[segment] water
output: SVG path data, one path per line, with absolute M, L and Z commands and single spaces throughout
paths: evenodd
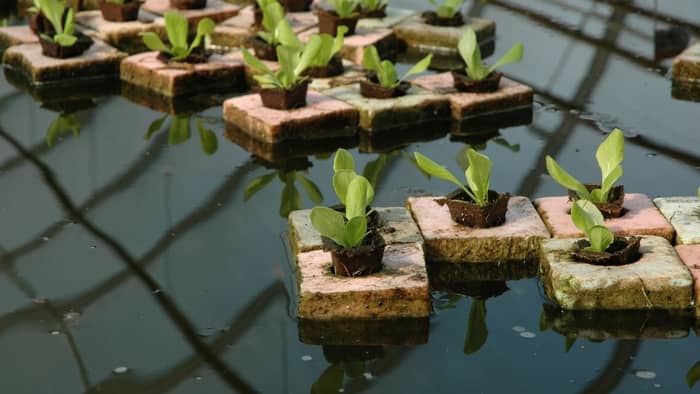
M 218 137 L 218 148 L 213 155 L 204 155 L 197 128 L 178 145 L 168 145 L 167 131 L 154 126 L 149 140 L 143 139 L 150 126 L 164 116 L 118 96 L 97 97 L 91 105 L 60 121 L 80 125 L 79 137 L 66 126 L 48 149 L 45 134 L 59 115 L 4 81 L 0 81 L 0 126 L 51 168 L 60 186 L 83 215 L 114 240 L 156 281 L 148 287 L 111 247 L 88 230 L 73 213 L 66 213 L 35 167 L 4 140 L 0 144 L 0 276 L 0 391 L 4 393 L 223 393 L 248 388 L 267 393 L 338 392 L 389 392 L 676 393 L 691 392 L 685 376 L 700 358 L 693 325 L 688 320 L 629 317 L 632 327 L 655 324 L 677 340 L 589 340 L 567 336 L 561 325 L 596 338 L 615 331 L 602 320 L 588 328 L 582 320 L 552 310 L 536 278 L 507 282 L 508 292 L 486 300 L 436 291 L 436 312 L 431 321 L 427 345 L 368 347 L 352 360 L 327 362 L 331 349 L 301 343 L 293 303 L 294 286 L 284 235 L 287 221 L 279 215 L 294 206 L 281 196 L 297 196 L 301 207 L 313 207 L 310 193 L 286 171 L 267 169 L 238 146 L 225 139 L 219 107 L 207 110 L 195 117 Z M 593 157 L 596 146 L 613 127 L 623 127 L 627 134 L 625 189 L 652 195 L 691 195 L 700 183 L 700 136 L 697 132 L 698 104 L 672 98 L 668 74 L 670 59 L 655 62 L 654 30 L 670 26 L 623 7 L 613 8 L 607 2 L 546 0 L 522 2 L 494 0 L 466 5 L 470 13 L 497 20 L 497 56 L 519 39 L 525 42 L 526 56 L 521 64 L 506 67 L 506 72 L 536 88 L 538 105 L 531 125 L 500 129 L 500 137 L 478 144 L 494 161 L 493 187 L 533 197 L 560 194 L 563 190 L 544 173 L 544 155 L 550 154 L 582 180 L 599 177 Z M 416 149 L 458 170 L 457 156 L 466 144 L 444 138 L 406 145 L 402 150 L 382 155 L 353 152 L 360 169 L 370 162 L 386 164 L 378 177 L 376 206 L 400 206 L 409 194 L 450 191 L 451 185 L 423 177 L 406 158 Z M 188 342 L 161 304 L 166 295 L 191 323 L 195 339 L 206 344 L 231 372 L 227 381 Z M 335 201 L 329 182 L 332 171 L 330 155 L 321 154 L 287 165 L 317 184 L 326 204 Z M 659 1 L 658 13 L 689 21 L 698 20 L 700 10 L 694 0 Z M 264 175 L 270 183 L 244 202 L 245 185 Z M 479 307 L 486 320 L 469 322 L 470 310 Z M 654 9 L 651 0 L 632 3 L 639 8 Z M 422 10 L 424 3 L 414 0 L 404 4 Z M 174 119 L 164 118 L 163 129 Z

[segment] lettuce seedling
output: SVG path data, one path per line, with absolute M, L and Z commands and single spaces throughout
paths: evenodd
M 242 48 L 243 57 L 246 63 L 263 74 L 254 76 L 264 89 L 274 89 L 278 88 L 286 90 L 290 90 L 307 79 L 301 74 L 311 65 L 312 61 L 317 55 L 321 46 L 322 39 L 318 36 L 312 36 L 306 46 L 302 48 L 283 45 L 277 46 L 276 50 L 280 67 L 278 71 L 272 72 L 265 64 L 252 54 L 246 48 Z
M 337 33 L 335 38 L 328 34 L 319 34 L 321 41 L 321 45 L 318 53 L 311 61 L 310 67 L 324 67 L 328 65 L 331 60 L 343 47 L 344 41 L 344 37 L 348 30 L 348 27 L 342 25 L 337 27 Z
M 41 11 L 51 24 L 56 32 L 53 37 L 43 34 L 40 36 L 46 40 L 54 42 L 63 47 L 69 47 L 75 44 L 78 38 L 74 35 L 74 11 L 69 6 L 64 23 L 63 18 L 66 6 L 60 0 L 37 0 Z
M 392 88 L 396 87 L 408 77 L 412 75 L 426 71 L 430 65 L 432 60 L 432 54 L 425 57 L 417 63 L 405 74 L 399 80 L 394 64 L 387 60 L 382 61 L 375 46 L 373 45 L 365 48 L 363 59 L 363 67 L 368 70 L 375 72 L 379 83 L 382 87 Z
M 601 186 L 589 192 L 587 188 L 580 182 L 558 165 L 554 159 L 548 155 L 546 158 L 546 165 L 548 173 L 554 180 L 567 189 L 575 191 L 579 198 L 597 203 L 604 203 L 608 202 L 609 193 L 614 185 L 623 175 L 623 170 L 621 164 L 624 158 L 624 137 L 620 129 L 615 129 L 600 145 L 596 153 L 596 159 L 600 168 L 602 177 Z
M 442 4 L 438 3 L 438 0 L 428 0 L 436 9 L 436 13 L 438 17 L 445 18 L 453 18 L 459 11 L 461 7 L 465 0 L 445 0 Z
M 346 149 L 339 148 L 336 153 L 333 164 L 334 174 L 332 180 L 334 190 L 341 204 L 346 205 L 346 198 L 350 183 L 357 177 L 360 176 L 356 172 L 354 160 L 351 154 Z M 374 197 L 374 189 L 371 188 L 366 191 L 370 194 L 366 195 L 367 200 L 372 201 Z
M 524 50 L 522 43 L 517 43 L 504 55 L 494 64 L 490 66 L 483 64 L 479 44 L 477 40 L 476 34 L 473 29 L 468 28 L 460 39 L 458 46 L 459 52 L 466 65 L 465 71 L 468 77 L 473 80 L 483 80 L 496 69 L 507 64 L 519 62 L 522 58 Z
M 204 38 L 214 32 L 215 26 L 215 22 L 209 18 L 203 18 L 198 22 L 196 35 L 192 42 L 188 44 L 188 21 L 182 14 L 175 12 L 167 12 L 165 16 L 166 30 L 170 46 L 165 45 L 157 34 L 153 32 L 146 32 L 140 33 L 144 43 L 149 49 L 169 54 L 173 60 L 181 60 L 186 58 L 191 54 L 193 50 L 201 45 Z
M 353 17 L 358 14 L 355 11 L 358 4 L 357 0 L 327 0 L 332 5 L 333 9 L 337 15 L 341 18 L 349 18 Z
M 373 189 L 369 181 L 362 176 L 355 176 L 349 185 L 345 197 L 346 205 L 345 214 L 326 207 L 317 207 L 312 209 L 310 217 L 313 227 L 322 235 L 332 240 L 343 248 L 350 249 L 361 245 L 368 233 L 367 228 L 368 221 L 367 218 L 367 208 L 372 201 L 367 197 L 374 194 Z
M 592 202 L 585 200 L 578 200 L 572 204 L 571 213 L 571 217 L 574 224 L 577 228 L 585 234 L 590 244 L 591 245 L 585 249 L 594 252 L 600 253 L 605 252 L 614 240 L 614 234 L 608 228 L 604 226 L 604 218 L 602 214 Z
M 385 0 L 360 0 L 360 5 L 364 11 L 376 11 L 381 9 L 387 6 L 387 1 Z
M 465 176 L 468 188 L 461 182 L 448 170 L 444 167 L 416 151 L 415 156 L 416 162 L 419 168 L 428 174 L 453 183 L 461 188 L 479 207 L 483 207 L 489 204 L 489 200 L 488 196 L 490 183 L 491 166 L 492 166 L 490 159 L 486 156 L 470 148 L 467 151 L 467 158 L 469 165 L 465 172 Z
M 264 30 L 257 33 L 260 38 L 268 44 L 275 46 L 279 44 L 296 47 L 302 47 L 303 45 L 294 32 L 290 24 L 286 19 L 284 9 L 280 3 L 276 1 L 259 1 L 260 8 L 263 14 L 262 23 Z

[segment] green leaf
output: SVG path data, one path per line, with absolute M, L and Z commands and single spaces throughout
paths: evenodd
M 467 150 L 467 154 L 469 165 L 465 173 L 468 185 L 472 192 L 474 197 L 476 197 L 475 202 L 480 206 L 484 206 L 488 204 L 488 193 L 490 180 L 491 166 L 491 162 L 488 157 L 470 148 Z
M 276 37 L 280 44 L 292 47 L 298 49 L 304 48 L 304 45 L 299 39 L 296 34 L 293 30 L 290 24 L 286 19 L 283 19 L 278 22 L 275 32 Z
M 342 213 L 326 207 L 316 207 L 312 209 L 310 216 L 312 226 L 322 235 L 333 240 L 340 245 L 347 246 L 345 243 L 345 220 Z
M 357 378 L 363 375 L 366 369 L 364 361 L 347 361 L 342 363 L 346 375 L 351 378 Z
M 386 165 L 388 161 L 388 154 L 381 154 L 377 159 L 367 163 L 364 168 L 363 172 L 363 176 L 369 180 L 370 184 L 376 189 L 379 179 L 381 173 Z
M 365 69 L 379 73 L 381 66 L 381 59 L 375 46 L 371 45 L 372 46 L 365 47 L 363 55 L 363 60 L 362 64 Z
M 687 373 L 686 376 L 686 383 L 687 381 L 688 386 L 692 388 L 700 378 L 700 360 L 693 365 Z
M 250 66 L 256 70 L 264 74 L 269 75 L 273 74 L 271 70 L 260 60 L 255 56 L 249 52 L 248 48 L 241 48 L 242 54 L 245 62 Z
M 198 22 L 197 31 L 195 38 L 189 47 L 188 56 L 191 51 L 200 46 L 203 38 L 213 33 L 217 24 L 211 19 L 209 18 L 203 18 Z
M 191 134 L 190 123 L 190 115 L 180 115 L 173 118 L 171 122 L 168 134 L 168 141 L 169 145 L 176 145 L 188 140 Z
M 146 134 L 144 135 L 144 139 L 146 140 L 150 140 L 150 139 L 154 133 L 160 131 L 162 127 L 164 122 L 168 117 L 168 115 L 167 114 L 162 117 L 154 121 L 150 124 Z
M 471 79 L 475 79 L 473 73 L 481 63 L 481 56 L 476 34 L 473 29 L 469 28 L 463 33 L 458 44 L 458 48 L 460 55 L 466 64 L 466 70 Z
M 64 34 L 72 36 L 74 32 L 74 24 L 75 12 L 72 8 L 68 8 L 63 32 Z M 69 46 L 73 44 L 68 45 Z
M 609 192 L 614 185 L 623 175 L 623 168 L 620 166 L 616 167 L 609 173 L 603 179 L 601 186 L 601 195 L 597 199 L 598 202 L 607 202 Z
M 362 215 L 363 216 L 356 216 L 349 220 L 345 227 L 345 240 L 347 247 L 352 248 L 359 246 L 361 244 L 367 233 L 367 220 L 366 216 Z
M 596 225 L 589 229 L 588 235 L 589 241 L 591 245 L 590 248 L 595 252 L 603 252 L 607 250 L 609 246 L 613 243 L 614 239 L 614 235 L 609 229 L 604 226 L 600 225 Z
M 262 24 L 265 29 L 266 30 L 271 33 L 275 32 L 277 25 L 281 20 L 284 20 L 284 10 L 279 2 L 275 1 L 261 8 L 263 15 Z M 268 43 L 276 43 L 274 42 L 268 41 Z M 273 33 L 270 38 L 274 37 Z
M 293 86 L 295 71 L 295 67 L 299 61 L 299 51 L 294 48 L 282 45 L 278 45 L 276 49 L 281 74 L 279 79 L 283 82 L 283 86 L 287 89 Z
M 216 134 L 211 130 L 203 126 L 200 120 L 197 120 L 195 123 L 200 136 L 200 141 L 202 149 L 205 154 L 210 155 L 214 154 L 218 149 L 218 140 Z
M 595 156 L 601 171 L 602 179 L 601 190 L 602 188 L 602 197 L 606 199 L 609 191 L 617 180 L 621 177 L 623 173 L 621 165 L 624 159 L 624 136 L 620 129 L 614 129 L 608 137 L 601 143 L 596 152 Z
M 244 190 L 244 201 L 248 201 L 250 198 L 263 189 L 275 178 L 277 174 L 273 172 L 268 174 L 257 177 L 247 184 Z
M 166 12 L 164 17 L 166 26 L 166 32 L 171 46 L 174 53 L 176 48 L 188 48 L 187 42 L 188 28 L 188 21 L 183 15 L 177 12 Z
M 555 181 L 564 187 L 577 193 L 579 197 L 587 200 L 591 200 L 591 195 L 584 185 L 559 166 L 553 158 L 549 154 L 546 158 L 546 167 L 549 174 Z
M 62 22 L 63 13 L 65 9 L 65 7 L 63 3 L 57 0 L 40 0 L 38 1 L 40 8 L 40 10 L 49 21 L 58 35 L 64 33 Z
M 591 201 L 585 200 L 577 200 L 572 204 L 571 211 L 571 218 L 577 229 L 586 234 L 588 234 L 590 229 L 595 226 L 603 225 L 605 219 L 598 209 Z
M 348 220 L 358 216 L 364 216 L 367 208 L 371 201 L 371 197 L 373 197 L 373 188 L 367 179 L 358 175 L 349 184 L 346 197 L 346 211 L 345 215 Z
M 77 40 L 77 37 L 71 35 L 63 34 L 56 34 L 53 39 L 58 44 L 63 47 L 69 47 L 73 45 L 74 45 Z
M 388 60 L 383 60 L 381 64 L 378 74 L 379 83 L 383 86 L 388 87 L 393 87 L 397 86 L 400 82 L 394 65 Z
M 522 43 L 517 43 L 504 55 L 493 65 L 488 69 L 488 74 L 500 67 L 509 64 L 519 62 L 522 58 L 524 52 L 524 48 Z
M 150 50 L 168 53 L 171 53 L 170 49 L 164 44 L 158 35 L 152 32 L 144 32 L 140 34 L 144 43 Z
M 355 165 L 354 160 L 351 154 L 346 150 L 340 147 L 336 152 L 333 163 L 333 169 L 335 173 L 341 170 L 348 170 L 355 171 Z
M 409 76 L 421 73 L 427 70 L 430 65 L 432 61 L 432 53 L 422 59 L 417 63 L 405 74 L 401 77 L 401 81 L 405 80 Z
M 328 367 L 311 386 L 311 394 L 332 394 L 338 393 L 339 389 L 343 387 L 344 372 L 341 364 L 333 364 Z
M 329 60 L 336 54 L 340 52 L 343 48 L 345 35 L 349 30 L 347 26 L 341 25 L 337 27 L 336 37 L 333 42 L 330 55 L 328 59 Z
M 458 186 L 466 192 L 468 192 L 464 185 L 451 173 L 444 167 L 418 152 L 415 152 L 415 157 L 418 167 L 430 175 L 453 183 Z
M 488 337 L 488 329 L 486 323 L 486 309 L 485 300 L 473 299 L 469 315 L 468 327 L 463 351 L 465 355 L 473 354 L 481 349 L 486 342 Z
M 297 180 L 305 190 L 311 201 L 319 205 L 323 200 L 323 196 L 317 185 L 309 179 L 298 173 L 296 175 Z
M 322 42 L 321 38 L 318 36 L 312 36 L 307 44 L 302 51 L 301 56 L 298 60 L 294 68 L 293 73 L 293 78 L 295 82 L 298 80 L 301 75 L 312 63 L 314 58 L 316 58 L 321 48 Z
M 348 189 L 350 183 L 357 175 L 354 170 L 339 170 L 333 175 L 332 182 L 334 190 L 335 191 L 340 203 L 344 205 L 346 204 L 346 197 Z
M 318 37 L 321 41 L 321 45 L 318 52 L 317 56 L 312 61 L 311 66 L 322 67 L 328 65 L 333 55 L 332 50 L 334 39 L 331 35 L 325 34 L 318 34 L 311 37 Z

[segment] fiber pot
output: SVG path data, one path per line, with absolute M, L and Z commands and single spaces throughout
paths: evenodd
M 421 14 L 423 20 L 426 24 L 438 26 L 460 26 L 464 25 L 464 18 L 461 12 L 456 13 L 453 17 L 449 18 L 442 17 L 438 16 L 435 11 L 426 11 Z
M 502 73 L 496 71 L 492 72 L 483 80 L 472 80 L 465 74 L 463 70 L 458 71 L 452 71 L 453 83 L 454 88 L 461 92 L 479 93 L 492 92 L 499 89 L 501 79 L 503 75 Z
M 89 37 L 79 33 L 76 34 L 77 40 L 71 47 L 64 47 L 55 42 L 46 39 L 40 36 L 40 44 L 42 48 L 42 53 L 46 56 L 54 58 L 62 58 L 60 59 L 75 57 L 79 56 L 92 46 L 93 40 Z
M 28 23 L 31 31 L 38 36 L 43 33 L 47 35 L 52 36 L 56 33 L 54 28 L 50 21 L 46 18 L 42 12 L 30 15 Z M 64 12 L 62 20 L 64 24 L 67 17 L 67 13 L 65 10 Z
M 605 252 L 600 253 L 584 250 L 591 245 L 588 240 L 581 240 L 576 242 L 572 255 L 576 261 L 590 264 L 608 266 L 615 266 L 624 265 L 636 262 L 640 257 L 639 249 L 641 237 L 631 236 L 629 237 L 615 237 L 613 242 Z
M 318 24 L 319 32 L 328 34 L 332 36 L 336 35 L 338 26 L 346 26 L 348 29 L 346 36 L 350 36 L 355 34 L 357 24 L 360 16 L 357 13 L 354 17 L 341 18 L 335 12 L 322 9 L 318 9 L 316 13 L 318 17 Z
M 363 97 L 368 98 L 385 99 L 398 97 L 406 95 L 411 86 L 409 82 L 402 82 L 397 86 L 392 88 L 390 87 L 385 87 L 379 84 L 375 73 L 367 73 L 367 78 L 360 81 L 360 92 Z
M 314 67 L 310 67 L 302 74 L 313 78 L 328 78 L 337 76 L 343 74 L 344 70 L 344 67 L 342 62 L 342 58 L 337 55 L 332 57 L 328 64 L 326 66 Z
M 599 209 L 605 219 L 616 218 L 623 216 L 626 212 L 626 210 L 623 206 L 624 200 L 624 185 L 619 185 L 612 188 L 609 193 L 607 203 L 593 203 Z M 579 199 L 578 195 L 573 191 L 569 189 L 568 194 L 570 201 L 575 201 Z M 585 186 L 589 192 L 597 188 L 600 188 L 600 185 L 594 184 L 585 184 Z
M 248 40 L 249 44 L 253 49 L 255 56 L 262 60 L 273 61 L 277 61 L 276 46 L 268 43 L 261 38 L 256 36 Z
M 367 18 L 380 19 L 386 17 L 386 10 L 387 6 L 386 4 L 381 7 L 375 10 L 369 10 L 364 8 L 359 4 L 355 11 L 359 13 L 361 19 L 363 18 Z
M 279 0 L 280 3 L 284 8 L 286 12 L 302 12 L 309 11 L 313 0 Z
M 123 4 L 112 3 L 105 0 L 101 0 L 99 4 L 103 19 L 107 21 L 118 22 L 134 21 L 138 19 L 139 10 L 141 5 L 140 0 L 135 0 L 126 2 Z
M 445 198 L 435 200 L 440 206 L 447 205 L 453 220 L 457 223 L 466 226 L 477 228 L 488 228 L 497 226 L 503 224 L 505 221 L 508 203 L 510 197 L 510 193 L 499 193 L 490 189 L 488 195 L 489 203 L 484 207 L 479 207 L 463 190 L 459 189 L 447 195 Z
M 353 277 L 370 275 L 381 271 L 385 245 L 383 238 L 376 231 L 371 231 L 365 238 L 360 246 L 350 249 L 343 248 L 330 239 L 322 236 L 325 251 L 330 251 L 333 265 L 333 272 L 338 276 L 342 276 Z
M 303 107 L 306 105 L 306 99 L 308 87 L 308 81 L 299 84 L 290 90 L 280 89 L 282 88 L 266 89 L 260 89 L 259 93 L 263 104 L 265 107 L 279 110 L 288 110 Z
M 171 7 L 179 9 L 200 9 L 205 8 L 207 4 L 207 0 L 170 0 Z

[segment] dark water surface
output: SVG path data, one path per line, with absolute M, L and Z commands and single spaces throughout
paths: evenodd
M 344 392 L 595 393 L 690 393 L 685 374 L 700 360 L 700 347 L 692 321 L 680 318 L 604 316 L 592 323 L 568 319 L 569 331 L 548 329 L 563 317 L 545 308 L 548 302 L 537 279 L 506 282 L 510 291 L 485 301 L 436 291 L 427 345 L 375 347 L 373 361 L 331 364 L 324 358 L 323 347 L 301 344 L 294 314 L 294 283 L 285 238 L 286 220 L 279 215 L 297 201 L 302 208 L 314 206 L 304 188 L 284 170 L 250 200 L 244 202 L 244 189 L 253 179 L 273 172 L 225 137 L 218 106 L 197 117 L 218 136 L 218 150 L 212 155 L 203 154 L 197 129 L 180 144 L 168 145 L 167 124 L 147 141 L 143 135 L 161 114 L 116 96 L 100 97 L 90 106 L 62 119 L 65 126 L 80 123 L 80 137 L 61 132 L 51 148 L 46 147 L 47 131 L 60 114 L 0 80 L 0 126 L 53 171 L 61 188 L 97 228 L 124 247 L 126 259 L 65 211 L 35 165 L 4 139 L 0 139 L 0 393 L 222 393 L 250 389 L 267 393 L 305 393 L 314 388 L 320 392 Z M 625 189 L 655 196 L 692 195 L 700 182 L 700 104 L 671 98 L 670 59 L 655 62 L 654 29 L 668 29 L 667 17 L 689 22 L 696 35 L 700 30 L 700 4 L 695 0 L 658 1 L 659 21 L 634 9 L 655 10 L 652 0 L 627 2 L 555 0 L 496 0 L 466 5 L 471 14 L 497 20 L 496 54 L 501 54 L 519 39 L 527 50 L 522 64 L 507 66 L 505 72 L 537 89 L 537 104 L 532 124 L 503 130 L 483 148 L 494 161 L 493 188 L 534 197 L 563 193 L 544 172 L 544 156 L 550 153 L 582 180 L 600 177 L 592 155 L 609 130 L 618 126 L 627 132 Z M 413 192 L 449 192 L 450 184 L 424 178 L 407 159 L 416 149 L 458 170 L 457 155 L 467 144 L 446 138 L 411 144 L 387 154 L 353 152 L 360 168 L 377 159 L 387 164 L 379 176 L 376 206 L 398 206 Z M 310 167 L 302 173 L 317 184 L 327 204 L 336 201 L 329 184 L 332 169 L 330 154 L 308 157 Z M 167 294 L 194 327 L 197 337 L 185 341 L 182 331 L 158 301 Z M 628 322 L 629 339 L 597 341 L 566 339 L 578 332 L 603 337 Z M 229 371 L 218 375 L 190 343 L 205 343 Z M 633 333 L 646 327 L 682 337 L 674 340 L 636 340 Z M 155 293 L 127 265 L 129 256 L 157 282 Z M 477 317 L 484 310 L 488 336 L 483 347 L 484 328 Z M 404 6 L 423 9 L 422 1 L 412 0 Z

